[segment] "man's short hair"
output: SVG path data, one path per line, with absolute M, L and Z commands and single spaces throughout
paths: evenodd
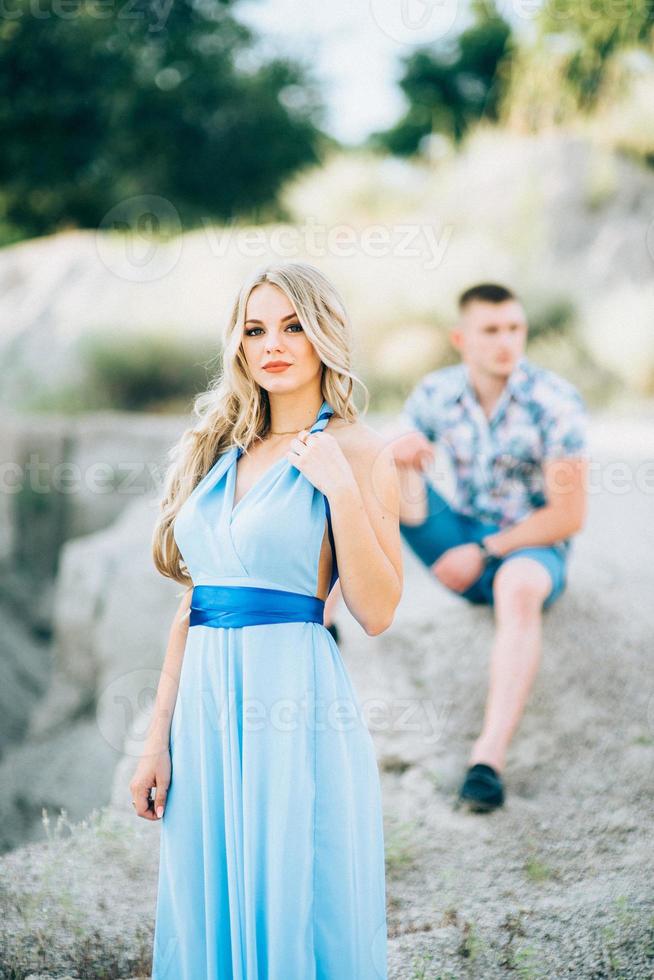
M 513 300 L 517 299 L 516 294 L 506 287 L 495 283 L 479 283 L 467 289 L 459 295 L 458 305 L 460 312 L 472 302 L 477 300 L 482 301 L 499 304 L 508 300 Z

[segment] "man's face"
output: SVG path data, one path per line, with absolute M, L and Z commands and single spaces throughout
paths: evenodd
M 528 329 L 525 313 L 521 304 L 516 300 L 508 300 L 498 303 L 473 299 L 462 311 L 459 324 L 451 334 L 452 341 L 466 363 L 480 371 L 498 377 L 508 377 L 525 350 Z

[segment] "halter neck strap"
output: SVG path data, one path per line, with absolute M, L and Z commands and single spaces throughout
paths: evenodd
M 334 414 L 334 410 L 325 399 L 323 401 L 319 410 L 318 415 L 309 432 L 320 431 L 327 425 L 327 420 Z
M 327 496 L 323 494 L 327 523 L 328 535 L 332 553 L 332 567 L 331 578 L 328 590 L 330 592 L 339 576 L 337 562 L 336 549 L 332 526 L 331 514 L 329 502 Z M 320 408 L 318 416 L 310 432 L 322 431 L 325 427 L 329 418 L 334 414 L 334 410 L 325 399 Z

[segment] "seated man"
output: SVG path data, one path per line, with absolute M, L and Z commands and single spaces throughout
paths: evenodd
M 416 386 L 404 404 L 402 434 L 392 440 L 402 486 L 401 533 L 411 548 L 442 584 L 473 602 L 493 605 L 496 627 L 490 662 L 490 684 L 482 730 L 470 751 L 468 769 L 459 794 L 460 803 L 475 811 L 492 810 L 504 802 L 503 772 L 508 746 L 521 717 L 539 664 L 542 610 L 552 605 L 564 588 L 572 535 L 582 529 L 586 508 L 585 409 L 578 391 L 563 378 L 530 362 L 525 355 L 527 324 L 523 306 L 510 290 L 494 284 L 479 284 L 460 295 L 460 319 L 450 337 L 463 362 L 427 374 Z M 434 460 L 434 442 L 444 446 L 452 461 L 456 483 L 453 500 L 449 502 L 426 479 L 423 468 Z M 334 600 L 331 595 L 325 617 L 330 618 Z

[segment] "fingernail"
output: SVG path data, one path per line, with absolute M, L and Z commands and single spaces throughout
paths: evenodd
M 156 810 L 157 817 L 160 818 L 162 817 L 164 809 L 163 806 L 159 805 Z

